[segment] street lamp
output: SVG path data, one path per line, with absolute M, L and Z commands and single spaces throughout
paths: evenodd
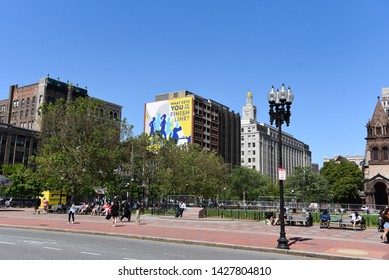
M 272 125 L 274 121 L 278 130 L 278 163 L 280 195 L 280 237 L 278 240 L 278 244 L 277 248 L 282 249 L 289 249 L 288 240 L 285 233 L 285 223 L 284 216 L 285 212 L 284 207 L 284 199 L 283 180 L 285 180 L 284 176 L 280 176 L 281 174 L 284 175 L 284 170 L 282 166 L 282 124 L 285 122 L 287 126 L 289 126 L 291 113 L 290 108 L 294 97 L 289 87 L 286 91 L 283 83 L 281 89 L 281 90 L 275 90 L 273 85 L 268 95 L 268 100 L 270 108 L 269 112 L 270 118 L 270 124 Z

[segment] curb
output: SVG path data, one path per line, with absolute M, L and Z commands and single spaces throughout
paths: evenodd
M 6 225 L 0 225 L 0 227 L 9 228 L 15 228 L 35 230 L 41 230 L 57 232 L 84 234 L 104 236 L 116 237 L 132 239 L 153 241 L 160 242 L 167 242 L 179 244 L 193 245 L 210 247 L 221 248 L 250 251 L 288 255 L 306 257 L 315 259 L 332 260 L 372 260 L 369 258 L 361 258 L 341 256 L 319 253 L 301 251 L 287 250 L 275 248 L 259 247 L 254 247 L 222 243 L 216 243 L 200 241 L 190 240 L 183 240 L 171 238 L 156 237 L 139 235 L 131 234 L 109 233 L 105 232 L 100 232 L 81 230 L 77 230 L 54 228 L 49 228 L 28 226 Z

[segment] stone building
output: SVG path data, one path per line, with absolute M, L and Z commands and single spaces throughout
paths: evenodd
M 384 109 L 388 107 L 386 93 L 388 93 L 388 89 L 382 89 L 383 99 L 381 102 L 378 96 L 378 98 L 372 118 L 367 122 L 367 132 L 365 155 L 364 178 L 364 189 L 365 203 L 374 208 L 379 208 L 388 205 L 389 183 L 389 120 L 387 111 Z
M 263 123 L 257 122 L 257 110 L 253 103 L 253 95 L 249 91 L 246 97 L 246 103 L 242 109 L 243 113 L 241 123 L 241 165 L 250 168 L 255 169 L 262 174 L 270 176 L 274 180 L 278 179 L 278 129 L 270 125 Z M 282 132 L 282 162 L 287 174 L 293 173 L 293 167 L 298 166 L 311 167 L 312 163 L 311 152 L 308 145 L 287 133 Z

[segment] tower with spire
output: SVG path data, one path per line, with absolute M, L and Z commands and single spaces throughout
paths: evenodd
M 386 98 L 384 98 L 384 90 L 382 92 L 383 98 L 382 102 L 378 95 L 373 115 L 366 125 L 367 131 L 365 155 L 364 178 L 364 195 L 366 200 L 366 204 L 370 205 L 374 208 L 380 207 L 388 204 L 389 184 L 389 120 L 387 112 L 384 107 L 386 103 Z
M 253 97 L 251 92 L 250 91 L 247 93 L 246 100 L 246 105 L 243 106 L 242 111 L 242 120 L 251 120 L 256 121 L 256 116 L 257 110 L 255 106 L 253 104 Z

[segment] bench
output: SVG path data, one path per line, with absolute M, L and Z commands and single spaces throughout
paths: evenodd
M 331 218 L 329 224 L 328 222 L 326 223 L 321 221 L 320 224 L 320 228 L 329 228 L 335 226 L 337 227 L 335 228 L 345 228 L 343 229 L 349 228 L 353 228 L 353 224 L 351 223 L 352 219 L 351 216 L 347 215 L 331 215 Z M 361 229 L 362 230 L 366 229 L 366 226 L 365 221 L 362 216 L 362 221 L 354 227 L 357 229 Z
M 290 225 L 297 225 L 297 223 L 307 226 L 311 226 L 313 225 L 313 221 L 312 216 L 308 213 L 304 213 L 300 214 L 292 213 L 287 216 L 286 222 Z
M 339 223 L 339 228 L 346 228 L 350 227 L 353 228 L 352 219 L 351 217 L 347 215 L 343 215 L 340 220 Z M 362 230 L 366 229 L 366 227 L 364 219 L 362 217 L 362 219 L 359 223 L 355 225 L 355 228 L 358 228 Z

